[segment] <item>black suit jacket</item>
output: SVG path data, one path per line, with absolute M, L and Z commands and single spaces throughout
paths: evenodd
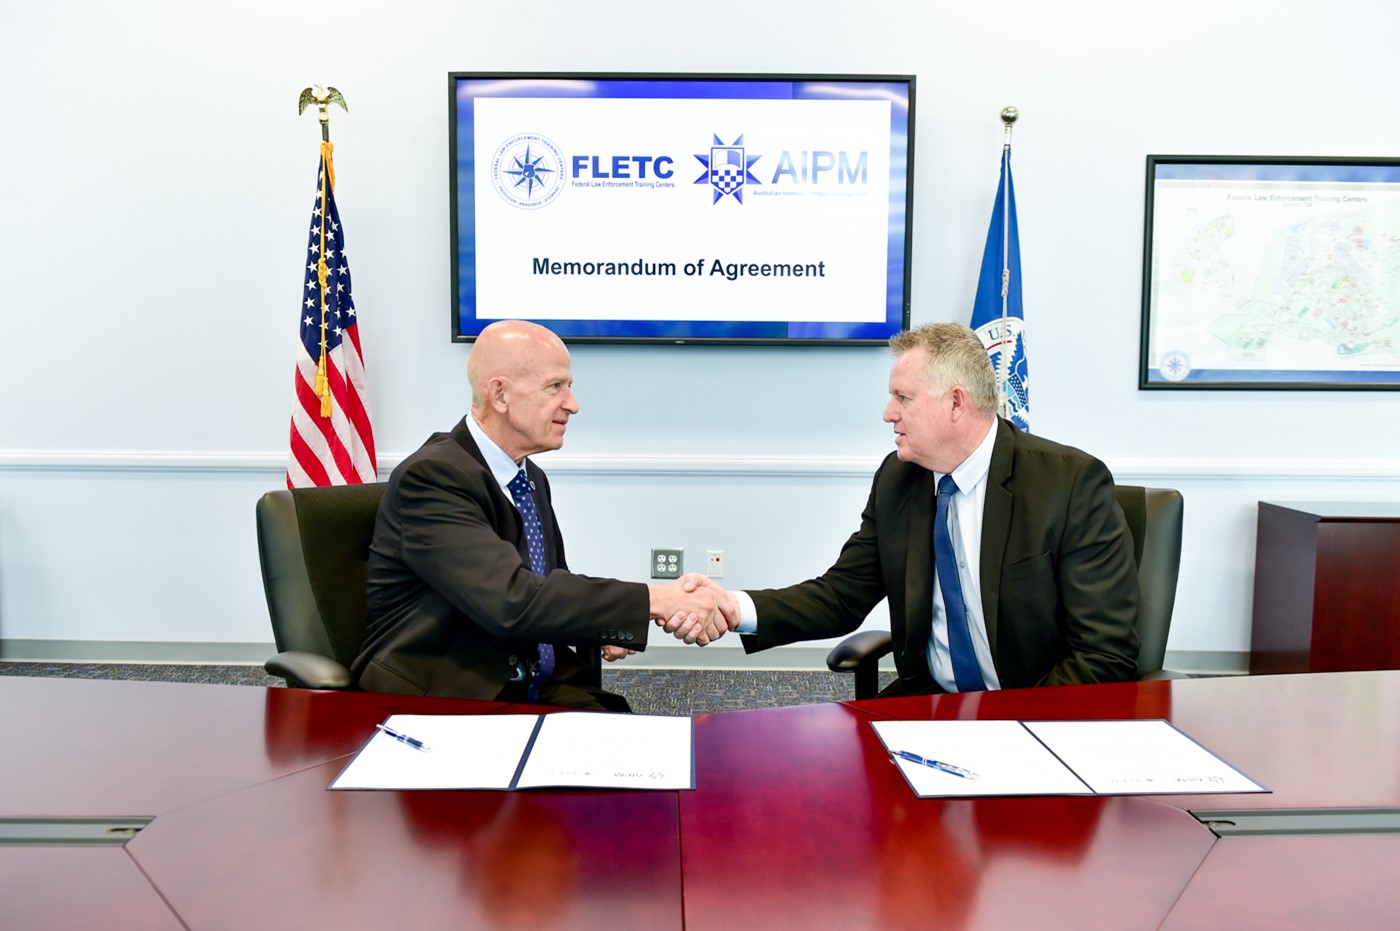
M 547 546 L 548 575 L 532 573 L 521 517 L 486 465 L 464 422 L 449 434 L 437 433 L 392 472 L 379 511 L 368 562 L 368 630 L 362 650 L 352 667 L 360 686 L 369 691 L 482 699 L 496 699 L 515 672 L 517 662 L 534 660 L 537 643 L 615 644 L 643 650 L 649 626 L 649 596 L 645 584 L 587 577 L 568 572 L 545 475 L 535 464 L 526 462 Z M 570 649 L 556 649 L 556 681 L 579 680 L 587 666 Z
M 1088 454 L 1021 431 L 999 419 L 989 471 L 981 537 L 980 578 L 988 640 L 1000 683 L 1004 688 L 1129 680 L 1134 677 L 1138 644 L 1135 630 L 1139 593 L 1130 533 L 1115 499 L 1113 480 L 1105 465 Z M 818 578 L 783 589 L 751 592 L 758 614 L 758 633 L 743 640 L 749 652 L 799 640 L 842 636 L 856 629 L 879 600 L 888 597 L 895 660 L 905 692 L 940 691 L 928 668 L 926 650 L 931 631 L 934 568 L 931 537 L 936 498 L 933 473 L 890 455 L 877 472 L 859 530 L 848 540 L 834 566 Z

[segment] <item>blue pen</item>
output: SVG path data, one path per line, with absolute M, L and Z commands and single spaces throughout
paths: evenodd
M 899 757 L 914 763 L 927 766 L 958 777 L 975 780 L 979 778 L 977 774 L 969 770 L 946 763 L 924 757 L 908 751 L 901 750 L 893 752 Z
M 376 728 L 383 732 L 387 735 L 416 749 L 425 752 L 431 752 L 429 747 L 424 742 L 394 730 L 383 724 L 375 724 Z

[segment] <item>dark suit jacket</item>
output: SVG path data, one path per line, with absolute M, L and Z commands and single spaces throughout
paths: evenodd
M 517 660 L 533 661 L 538 643 L 615 644 L 643 650 L 649 626 L 649 596 L 645 584 L 591 578 L 568 572 L 546 477 L 532 462 L 527 464 L 547 546 L 548 575 L 541 577 L 531 571 L 521 517 L 486 465 L 464 422 L 449 434 L 437 433 L 393 471 L 379 510 L 368 562 L 368 630 L 362 650 L 352 667 L 360 687 L 370 691 L 482 699 L 496 699 L 514 673 Z M 586 664 L 569 649 L 556 649 L 556 681 L 566 682 L 584 675 Z
M 1134 678 L 1138 644 L 1135 630 L 1139 593 L 1130 533 L 1115 499 L 1112 477 L 1103 463 L 1078 450 L 1021 431 L 999 419 L 989 471 L 981 537 L 980 580 L 988 639 L 1000 683 L 1005 688 L 1127 680 Z M 758 634 L 743 639 L 749 652 L 799 640 L 842 636 L 856 629 L 879 600 L 888 597 L 895 660 L 905 692 L 939 692 L 927 665 L 926 650 L 932 623 L 933 560 L 931 535 L 936 498 L 933 473 L 890 455 L 878 469 L 859 530 L 847 541 L 836 563 L 821 577 L 783 589 L 751 592 L 758 615 Z

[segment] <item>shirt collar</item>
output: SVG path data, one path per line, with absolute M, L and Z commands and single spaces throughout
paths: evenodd
M 473 439 L 476 443 L 494 477 L 503 489 L 508 489 L 509 484 L 525 466 L 527 459 L 524 459 L 518 464 L 489 437 L 470 412 L 465 418 L 465 423 Z
M 994 417 L 987 433 L 977 448 L 956 468 L 951 473 L 959 491 L 964 493 L 969 492 L 985 479 L 988 474 L 997 430 L 997 421 Z M 935 484 L 942 476 L 935 474 Z

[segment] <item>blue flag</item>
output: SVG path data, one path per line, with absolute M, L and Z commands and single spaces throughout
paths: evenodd
M 1029 430 L 1029 407 L 1027 362 L 1024 347 L 1024 322 L 1018 229 L 1008 146 L 1003 149 L 1000 180 L 983 258 L 971 321 L 971 325 L 986 348 L 997 375 L 998 386 L 1006 405 L 1005 415 L 1022 429 Z

